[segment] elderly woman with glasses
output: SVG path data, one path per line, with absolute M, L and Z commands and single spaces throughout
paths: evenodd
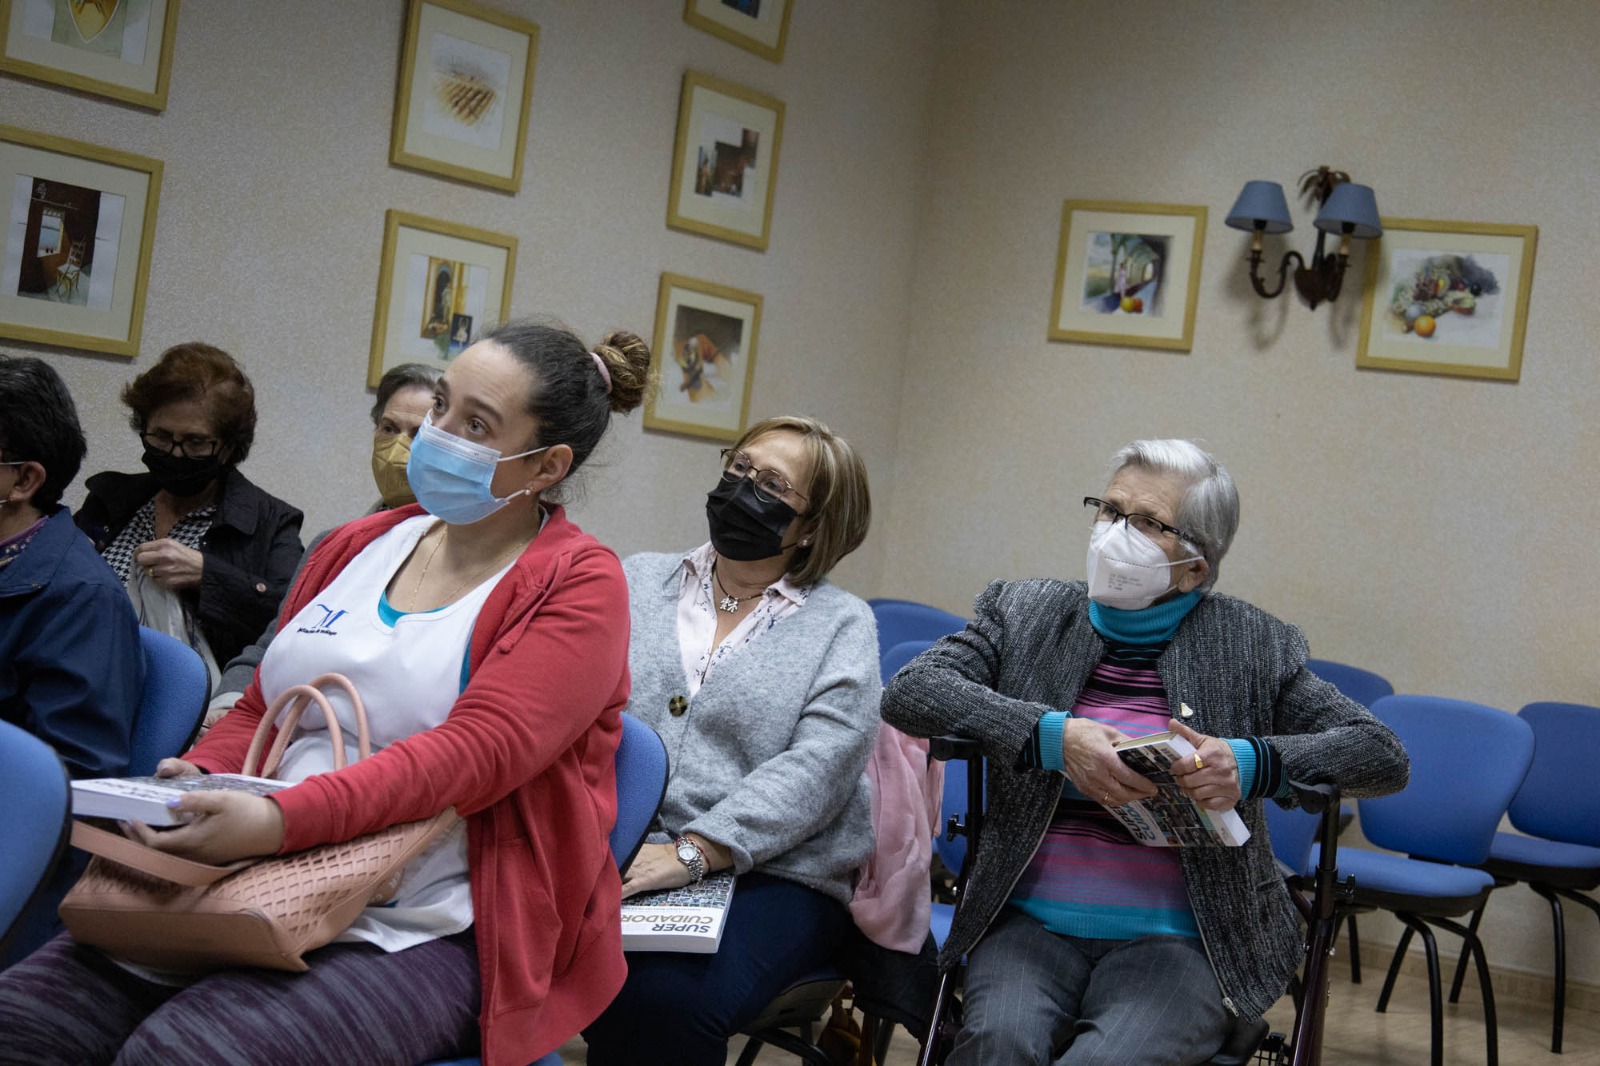
M 157 363 L 123 388 L 121 399 L 131 412 L 130 423 L 141 442 L 146 473 L 103 472 L 86 479 L 87 499 L 74 518 L 125 585 L 143 624 L 176 635 L 203 655 L 215 686 L 220 669 L 271 622 L 302 556 L 300 511 L 252 484 L 237 469 L 249 454 L 257 425 L 253 386 L 229 353 L 195 341 L 167 349 Z
M 883 719 L 915 736 L 961 733 L 979 740 L 991 773 L 984 835 L 940 961 L 945 967 L 968 955 L 963 1028 L 947 1061 L 952 1066 L 986 1062 L 1193 1064 L 1210 1060 L 1238 1018 L 1257 1018 L 1280 997 L 1303 952 L 1295 915 L 1273 859 L 1261 802 L 1287 799 L 1286 782 L 1335 783 L 1349 796 L 1377 796 L 1405 787 L 1409 763 L 1399 740 L 1371 714 L 1306 669 L 1307 644 L 1297 629 L 1244 602 L 1211 590 L 1238 524 L 1238 495 L 1227 471 L 1189 440 L 1142 440 L 1118 450 L 1102 495 L 1084 499 L 1090 523 L 1086 583 L 1049 580 L 994 582 L 977 599 L 974 621 L 909 664 L 887 687 Z M 1214 812 L 1237 808 L 1252 835 L 1243 846 L 1144 847 L 1106 810 L 1155 793 L 1153 784 L 1119 759 L 1114 744 L 1169 729 L 1194 744 L 1194 756 L 1170 767 L 1176 783 L 1197 806 Z
M 871 800 L 864 768 L 877 731 L 880 684 L 875 625 L 868 605 L 825 580 L 829 571 L 865 539 L 870 505 L 865 466 L 849 443 L 812 418 L 780 417 L 757 423 L 725 452 L 722 474 L 706 499 L 710 541 L 688 552 L 636 555 L 624 561 L 631 603 L 631 713 L 650 723 L 664 739 L 672 768 L 656 829 L 623 876 L 623 897 L 695 883 L 713 871 L 731 870 L 738 876 L 720 947 L 714 954 L 632 953 L 624 990 L 586 1034 L 591 1066 L 644 1063 L 724 1064 L 729 1040 L 794 979 L 836 958 L 849 933 L 853 876 L 872 848 Z

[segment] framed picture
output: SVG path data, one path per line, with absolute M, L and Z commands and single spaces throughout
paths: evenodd
M 0 0 L 0 70 L 160 111 L 166 107 L 179 0 Z
M 667 221 L 668 226 L 763 250 L 767 250 L 785 104 L 775 98 L 691 70 L 685 74 L 681 98 Z
M 1207 213 L 1206 207 L 1149 203 L 1068 200 L 1064 203 L 1049 332 L 1049 339 L 1187 351 L 1191 348 Z
M 391 163 L 515 193 L 520 187 L 539 33 L 538 24 L 462 0 L 410 0 L 389 159 Z
M 478 333 L 506 318 L 512 293 L 518 239 L 512 236 L 392 210 L 387 211 L 367 384 L 375 387 L 385 371 L 403 362 L 445 363 L 457 356 Z
M 661 276 L 652 360 L 661 384 L 657 392 L 646 404 L 645 427 L 716 440 L 735 441 L 746 427 L 763 302 L 759 294 L 666 272 Z
M 8 202 L 3 258 L 0 262 L 0 337 L 133 357 L 138 353 L 163 166 L 159 160 L 8 126 L 0 126 L 0 185 Z
M 1384 233 L 1368 251 L 1365 294 L 1357 366 L 1361 367 L 1517 381 L 1519 377 L 1538 231 L 1536 226 L 1384 218 Z
M 684 20 L 695 27 L 774 62 L 782 62 L 792 4 L 790 0 L 686 0 Z

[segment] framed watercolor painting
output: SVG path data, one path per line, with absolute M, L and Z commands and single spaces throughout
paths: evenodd
M 376 386 L 385 371 L 403 362 L 444 363 L 454 359 L 480 331 L 505 319 L 510 305 L 517 252 L 516 237 L 392 210 L 387 212 L 367 381 L 368 387 Z
M 410 0 L 389 159 L 391 163 L 513 193 L 520 187 L 539 33 L 538 24 L 463 0 Z
M 686 22 L 704 31 L 774 62 L 781 62 L 786 43 L 792 0 L 686 0 L 684 18 Z
M 5 191 L 7 208 L 3 258 L 0 262 L 0 337 L 133 357 L 138 354 L 163 166 L 155 159 L 7 126 L 0 126 L 0 188 Z
M 1207 207 L 1151 203 L 1069 200 L 1064 203 L 1048 337 L 1059 340 L 1188 351 L 1191 347 L 1207 213 Z
M 1362 367 L 1512 381 L 1519 379 L 1538 232 L 1536 226 L 1383 218 L 1384 233 L 1369 249 L 1357 367 Z
M 684 75 L 667 218 L 669 226 L 766 251 L 768 244 L 785 105 L 773 97 L 690 70 Z
M 178 0 L 0 0 L 0 70 L 160 111 L 166 107 L 179 4 Z
M 652 360 L 661 385 L 646 405 L 644 426 L 714 440 L 735 441 L 746 427 L 763 303 L 759 294 L 666 272 L 661 276 Z

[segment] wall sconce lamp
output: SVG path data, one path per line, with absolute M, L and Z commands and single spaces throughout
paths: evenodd
M 1313 255 L 1309 265 L 1297 251 L 1286 252 L 1279 267 L 1277 287 L 1269 292 L 1259 274 L 1264 233 L 1286 233 L 1293 229 L 1282 185 L 1269 181 L 1247 181 L 1225 221 L 1228 227 L 1253 232 L 1249 258 L 1251 282 L 1257 295 L 1270 300 L 1283 292 L 1291 260 L 1297 264 L 1294 274 L 1295 287 L 1311 308 L 1337 299 L 1348 262 L 1351 238 L 1370 239 L 1380 236 L 1382 229 L 1372 188 L 1351 182 L 1348 174 L 1322 166 L 1301 176 L 1300 193 L 1321 206 L 1313 224 L 1319 231 Z M 1325 253 L 1325 240 L 1330 233 L 1341 237 L 1337 253 Z

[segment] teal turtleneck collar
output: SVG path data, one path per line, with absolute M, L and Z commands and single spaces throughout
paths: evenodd
M 1091 601 L 1089 611 L 1090 621 L 1100 636 L 1125 644 L 1140 646 L 1162 644 L 1170 640 L 1187 614 L 1203 597 L 1201 590 L 1195 589 L 1169 600 L 1136 610 L 1129 610 L 1110 607 Z

